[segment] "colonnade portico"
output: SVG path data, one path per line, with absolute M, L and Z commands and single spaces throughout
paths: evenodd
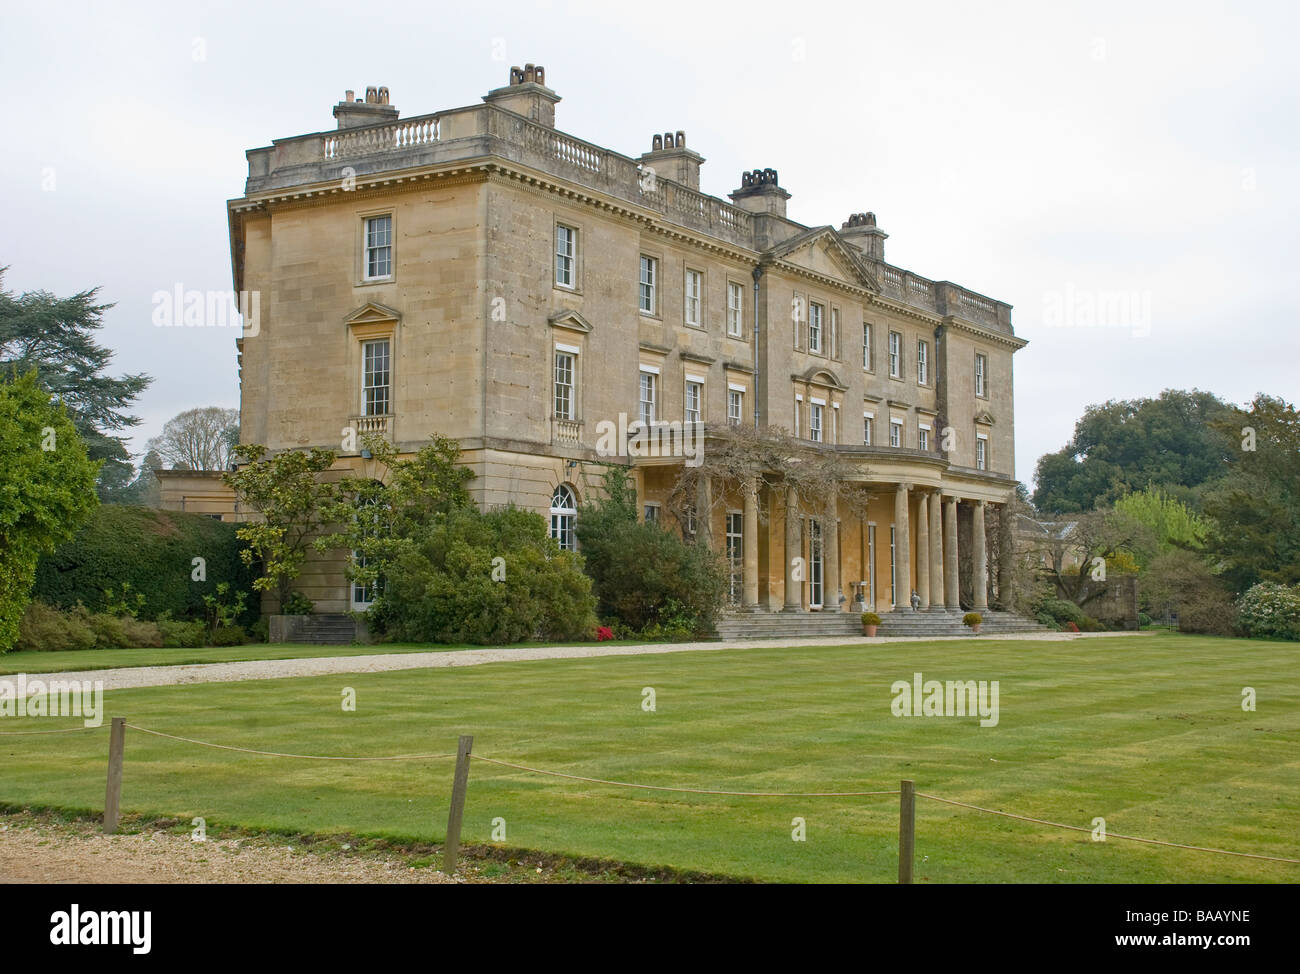
M 988 611 L 988 547 L 985 542 L 986 508 L 991 501 L 962 494 L 940 486 L 903 482 L 892 485 L 868 485 L 872 515 L 856 510 L 850 515 L 835 500 L 823 511 L 802 511 L 797 489 L 791 485 L 768 488 L 752 482 L 738 492 L 743 522 L 740 556 L 733 564 L 741 576 L 736 607 L 745 612 L 853 611 L 858 605 L 853 588 L 864 582 L 861 598 L 869 609 L 889 612 L 892 583 L 894 610 L 910 611 L 912 592 L 917 592 L 920 611 L 959 612 L 963 580 L 973 589 L 972 609 Z M 959 504 L 971 513 L 961 515 L 962 531 L 970 530 L 970 569 L 959 569 Z M 814 601 L 810 559 L 816 558 L 821 602 Z M 719 534 L 707 527 L 698 538 L 708 545 Z M 706 486 L 696 496 L 710 499 L 714 492 Z M 811 523 L 820 530 L 811 538 L 804 525 Z M 813 555 L 815 538 L 820 541 L 817 557 Z

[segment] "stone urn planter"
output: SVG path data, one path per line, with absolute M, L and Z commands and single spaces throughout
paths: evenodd
M 973 634 L 979 634 L 982 623 L 982 617 L 979 613 L 971 612 L 963 616 L 963 623 L 970 628 Z
M 870 612 L 863 612 L 861 618 L 864 634 L 866 637 L 875 637 L 879 623 L 880 625 L 880 618 L 876 613 Z

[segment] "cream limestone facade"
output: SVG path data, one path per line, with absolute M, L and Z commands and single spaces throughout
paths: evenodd
M 235 291 L 261 292 L 259 325 L 239 340 L 242 439 L 279 450 L 320 446 L 338 451 L 337 469 L 378 475 L 348 432 L 376 432 L 411 453 L 436 432 L 456 438 L 475 477 L 471 493 L 484 509 L 511 502 L 549 516 L 561 536 L 572 525 L 564 505 L 590 497 L 610 462 L 632 465 L 641 503 L 659 512 L 683 462 L 601 455 L 601 431 L 652 408 L 655 420 L 781 427 L 844 457 L 873 492 L 866 521 L 843 514 L 815 551 L 811 526 L 797 511 L 787 518 L 784 490 L 715 490 L 706 539 L 734 555 L 736 602 L 750 611 L 903 607 L 915 588 L 925 609 L 982 608 L 999 589 L 984 535 L 1015 487 L 1012 354 L 1026 343 L 1011 330 L 1010 305 L 888 265 L 874 214 L 856 213 L 839 228 L 803 226 L 785 217 L 788 195 L 771 169 L 746 173 L 728 202 L 699 192 L 700 157 L 677 131 L 651 137 L 649 151 L 634 159 L 555 129 L 556 94 L 531 64 L 477 104 L 402 120 L 382 87 L 334 106 L 338 128 L 249 150 L 246 194 L 228 203 Z M 326 613 L 355 607 L 342 559 L 314 560 L 298 587 Z M 819 584 L 791 576 L 792 547 L 818 563 Z

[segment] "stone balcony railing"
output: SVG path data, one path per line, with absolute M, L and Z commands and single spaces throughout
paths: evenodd
M 381 415 L 365 415 L 353 416 L 349 418 L 349 425 L 356 431 L 359 448 L 361 438 L 367 435 L 378 436 L 392 441 L 393 427 L 393 414 L 383 414 Z
M 758 238 L 772 241 L 769 217 L 762 229 L 750 212 L 644 169 L 638 160 L 582 140 L 490 103 L 372 125 L 276 140 L 270 147 L 250 150 L 246 196 L 255 197 L 293 189 L 464 160 L 497 157 L 573 182 L 661 215 L 666 221 L 748 249 L 759 250 Z M 936 282 L 880 262 L 876 266 L 884 296 L 937 315 L 955 315 L 1011 335 L 1010 307 L 946 282 Z M 805 228 L 780 220 L 782 237 L 795 234 Z
M 552 441 L 557 444 L 569 446 L 576 446 L 580 444 L 581 440 L 582 422 L 556 417 L 552 419 Z

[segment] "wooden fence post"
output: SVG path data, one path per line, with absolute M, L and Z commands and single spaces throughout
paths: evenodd
M 456 763 L 444 851 L 443 872 L 449 875 L 453 874 L 457 863 L 473 739 L 472 735 L 463 735 L 459 737 Z
M 114 834 L 119 823 L 121 790 L 123 770 L 125 726 L 125 717 L 112 717 L 111 722 L 109 756 L 103 829 L 105 834 Z
M 899 859 L 899 884 L 913 884 L 913 875 L 915 826 L 915 797 L 914 782 L 910 780 L 902 780 L 900 794 Z

